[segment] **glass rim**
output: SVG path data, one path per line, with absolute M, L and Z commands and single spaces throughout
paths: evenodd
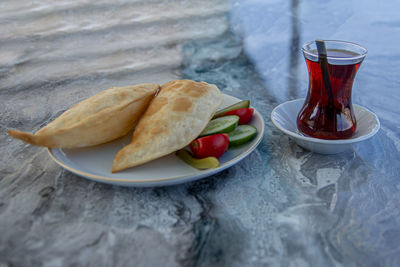
M 327 56 L 328 59 L 341 60 L 354 60 L 361 59 L 365 57 L 368 51 L 366 48 L 356 43 L 347 41 L 335 40 L 322 40 L 326 43 L 335 43 L 346 44 L 359 48 L 362 52 L 362 53 L 356 56 L 347 57 L 343 57 Z M 315 40 L 303 44 L 302 49 L 303 53 L 304 53 L 310 56 L 317 57 L 318 57 L 318 53 L 313 53 L 308 49 L 306 47 L 311 45 L 316 42 L 315 41 Z

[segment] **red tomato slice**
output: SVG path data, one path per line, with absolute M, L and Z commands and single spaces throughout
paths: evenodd
M 224 116 L 229 115 L 235 115 L 239 116 L 239 123 L 237 124 L 247 124 L 251 119 L 254 113 L 254 109 L 252 108 L 244 108 L 242 109 L 238 109 L 226 112 L 224 115 Z
M 190 145 L 191 150 L 196 158 L 203 158 L 211 156 L 214 157 L 219 157 L 226 152 L 229 146 L 229 138 L 228 134 L 223 133 L 221 134 L 217 134 L 203 137 L 195 139 Z

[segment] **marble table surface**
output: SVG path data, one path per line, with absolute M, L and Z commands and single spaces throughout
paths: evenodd
M 265 1 L 189 0 L 114 1 L 66 0 L 1 0 L 0 8 L 0 266 L 400 266 L 400 74 L 400 31 L 399 2 L 367 0 L 346 1 L 278 0 Z M 92 182 L 63 169 L 50 159 L 45 149 L 28 145 L 7 135 L 5 130 L 14 128 L 35 132 L 77 102 L 109 87 L 146 82 L 162 83 L 181 78 L 186 78 L 214 83 L 226 94 L 241 98 L 248 98 L 261 113 L 266 124 L 263 141 L 255 151 L 238 164 L 216 175 L 193 182 L 168 187 L 150 188 L 122 187 Z M 347 40 L 362 44 L 369 52 L 357 75 L 353 90 L 353 102 L 367 107 L 380 117 L 381 129 L 376 136 L 353 147 L 350 151 L 336 155 L 320 155 L 302 149 L 272 125 L 269 112 L 280 103 L 305 96 L 308 80 L 307 72 L 300 45 L 315 38 Z

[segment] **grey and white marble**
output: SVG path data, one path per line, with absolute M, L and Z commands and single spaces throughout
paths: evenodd
M 326 1 L 298 0 L 244 1 L 204 0 L 97 1 L 81 0 L 41 1 L 1 0 L 0 8 L 0 266 L 400 266 L 400 125 L 399 121 L 400 85 L 400 30 L 399 3 L 395 1 Z M 34 132 L 75 103 L 108 87 L 145 82 L 161 83 L 178 78 L 188 78 L 217 84 L 223 92 L 241 98 L 249 98 L 265 119 L 266 127 L 263 141 L 255 151 L 238 164 L 218 174 L 195 182 L 163 188 L 126 188 L 91 182 L 64 170 L 49 159 L 45 149 L 24 144 L 7 136 L 6 131 L 9 127 Z M 284 101 L 304 96 L 308 81 L 306 67 L 300 51 L 302 43 L 317 38 L 350 40 L 364 45 L 369 52 L 357 76 L 353 90 L 353 102 L 368 107 L 381 118 L 381 130 L 375 137 L 356 146 L 350 152 L 327 156 L 315 154 L 302 149 L 272 126 L 269 115 L 274 106 Z

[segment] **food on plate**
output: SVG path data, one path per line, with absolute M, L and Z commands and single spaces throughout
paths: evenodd
M 257 133 L 257 129 L 253 126 L 249 125 L 238 125 L 234 130 L 228 133 L 229 139 L 229 145 L 230 147 L 237 146 L 247 143 L 255 137 Z
M 117 154 L 113 162 L 112 173 L 148 162 L 181 149 L 190 144 L 204 129 L 222 102 L 222 94 L 217 86 L 203 82 L 197 82 L 189 80 L 178 80 L 169 82 L 161 86 L 159 93 L 151 102 L 148 108 L 139 121 L 133 135 L 131 143 L 120 150 Z
M 190 148 L 192 152 L 197 159 L 204 159 L 210 157 L 212 157 L 216 159 L 220 157 L 230 148 L 242 145 L 247 143 L 253 139 L 257 135 L 257 131 L 256 127 L 249 125 L 243 123 L 248 123 L 251 119 L 254 113 L 254 109 L 249 107 L 249 101 L 241 101 L 226 108 L 220 113 L 220 117 L 211 120 L 197 139 L 190 143 Z M 181 157 L 179 157 L 189 164 L 195 167 L 197 167 Z M 247 108 L 242 108 L 243 106 L 247 106 Z M 242 125 L 239 125 L 242 120 Z M 237 109 L 231 109 L 233 108 L 239 108 Z
M 86 147 L 101 144 L 118 138 L 128 133 L 135 125 L 145 110 L 159 88 L 159 85 L 154 83 L 147 83 L 130 86 L 120 87 L 112 87 L 91 97 L 76 104 L 53 121 L 34 134 L 15 130 L 9 130 L 8 134 L 13 137 L 21 140 L 30 144 L 54 148 L 69 148 Z
M 234 110 L 246 108 L 249 108 L 250 104 L 250 101 L 248 100 L 243 100 L 236 103 L 226 107 L 222 109 L 217 111 L 213 117 L 213 119 L 220 117 L 225 115 L 225 113 Z
M 238 109 L 226 112 L 224 116 L 231 115 L 235 115 L 239 117 L 239 121 L 238 124 L 240 125 L 247 124 L 251 119 L 253 115 L 254 111 L 254 109 L 252 108 L 245 108 L 241 109 Z
M 177 151 L 176 155 L 182 160 L 193 167 L 199 169 L 205 169 L 216 168 L 219 166 L 219 162 L 217 158 L 215 157 L 207 157 L 199 159 L 197 158 L 192 157 L 189 152 L 184 149 L 182 149 Z
M 220 134 L 216 134 L 202 137 L 196 139 L 190 143 L 190 148 L 195 157 L 200 158 L 210 157 L 210 156 L 218 158 L 224 154 L 228 150 L 229 144 L 229 136 L 225 132 Z
M 206 127 L 199 136 L 204 136 L 216 134 L 221 133 L 226 133 L 231 131 L 235 129 L 238 124 L 239 120 L 239 117 L 235 115 L 231 115 L 233 116 L 226 116 L 214 119 L 210 121 Z

